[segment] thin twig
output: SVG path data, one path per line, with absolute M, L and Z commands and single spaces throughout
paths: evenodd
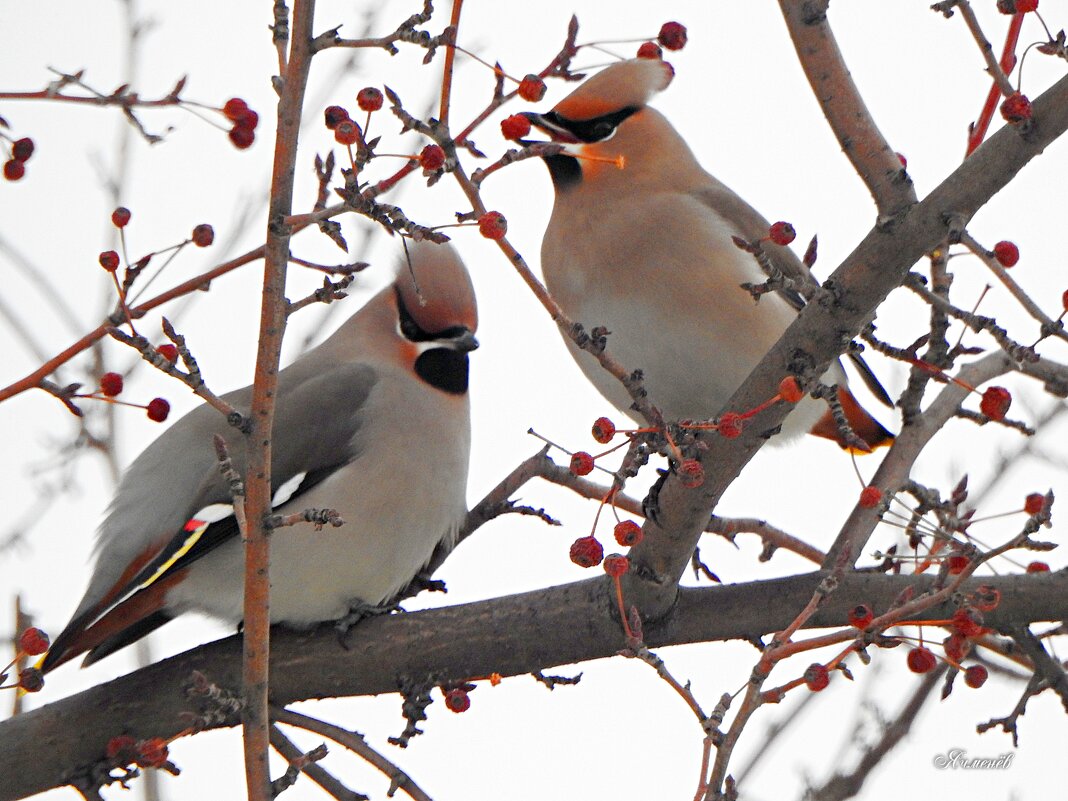
M 421 789 L 407 773 L 368 745 L 365 739 L 359 734 L 321 720 L 286 709 L 271 707 L 271 717 L 274 721 L 290 725 L 313 732 L 333 740 L 359 756 L 390 779 L 391 787 L 388 795 L 392 795 L 398 788 L 415 801 L 432 801 L 429 795 Z
M 301 771 L 317 784 L 329 795 L 338 801 L 369 801 L 368 796 L 349 789 L 328 771 L 316 762 L 308 762 L 300 767 Z M 271 725 L 270 738 L 272 747 L 285 759 L 292 765 L 304 755 L 299 748 L 281 731 L 277 725 Z

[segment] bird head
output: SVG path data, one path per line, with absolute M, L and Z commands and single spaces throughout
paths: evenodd
M 615 151 L 609 143 L 625 125 L 635 128 L 652 96 L 666 88 L 675 74 L 671 65 L 658 59 L 631 59 L 613 64 L 590 78 L 545 114 L 529 112 L 524 114 L 532 125 L 548 135 L 552 141 L 566 145 L 562 154 L 544 157 L 557 188 L 561 189 L 583 178 L 583 168 L 579 161 L 588 161 L 587 168 L 600 169 L 603 164 L 625 168 L 629 153 Z
M 439 345 L 466 352 L 479 347 L 474 335 L 478 324 L 477 308 L 474 290 L 468 271 L 453 247 L 447 243 L 406 240 L 406 258 L 402 259 L 394 285 L 400 317 L 401 333 L 412 342 L 438 341 Z

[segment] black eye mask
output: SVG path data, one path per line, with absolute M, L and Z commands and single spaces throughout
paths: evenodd
M 602 141 L 611 137 L 615 132 L 620 123 L 638 111 L 639 107 L 628 107 L 623 109 L 590 119 L 577 121 L 567 119 L 554 112 L 550 112 L 543 115 L 543 119 L 569 132 L 582 142 L 591 143 Z

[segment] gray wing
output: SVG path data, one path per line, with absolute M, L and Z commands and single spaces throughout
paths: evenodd
M 162 566 L 172 569 L 175 554 L 182 553 L 180 566 L 185 566 L 237 533 L 236 526 L 213 523 L 214 530 L 187 548 L 185 525 L 198 510 L 214 503 L 230 503 L 229 488 L 219 472 L 213 444 L 214 434 L 224 437 L 235 467 L 243 477 L 247 459 L 245 439 L 218 411 L 203 404 L 181 419 L 146 449 L 126 471 L 108 515 L 100 530 L 96 571 L 74 618 L 91 611 L 96 616 L 101 599 L 119 600 Z M 307 474 L 297 493 L 307 489 L 356 457 L 355 442 L 362 418 L 361 412 L 377 379 L 373 367 L 346 363 L 326 370 L 303 359 L 280 373 L 272 446 L 272 491 L 301 474 Z M 223 395 L 232 406 L 246 414 L 251 402 L 251 386 Z M 140 568 L 133 572 L 127 568 L 135 563 Z
M 695 194 L 701 202 L 723 217 L 738 236 L 750 241 L 755 241 L 767 235 L 770 223 L 748 204 L 721 182 L 709 175 L 709 183 Z M 774 266 L 789 277 L 808 283 L 815 284 L 815 280 L 808 268 L 791 249 L 766 241 L 762 247 Z M 848 355 L 867 387 L 880 402 L 892 408 L 894 404 L 883 386 L 859 353 L 852 352 Z M 784 289 L 776 293 L 798 312 L 806 303 L 797 291 Z
M 748 241 L 755 241 L 767 236 L 770 223 L 752 207 L 720 181 L 709 174 L 707 183 L 694 193 L 696 198 L 725 220 L 736 235 Z M 805 283 L 816 283 L 810 271 L 791 249 L 766 241 L 762 247 L 772 264 L 786 276 Z M 796 310 L 800 310 L 805 302 L 798 293 L 792 290 L 783 290 L 777 293 Z

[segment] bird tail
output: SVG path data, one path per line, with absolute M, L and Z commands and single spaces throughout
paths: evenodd
M 880 447 L 890 445 L 895 437 L 863 408 L 848 388 L 838 387 L 838 399 L 850 427 L 868 446 L 867 450 L 858 449 L 845 440 L 829 409 L 810 431 L 813 435 L 833 440 L 846 450 L 857 453 L 869 453 Z

